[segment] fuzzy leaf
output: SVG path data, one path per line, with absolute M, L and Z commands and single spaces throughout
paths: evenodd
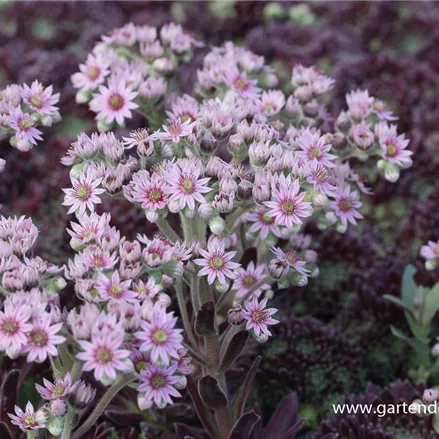
M 248 372 L 242 385 L 236 396 L 234 404 L 235 408 L 235 419 L 239 418 L 243 413 L 245 406 L 247 400 L 250 394 L 255 377 L 261 360 L 261 356 L 258 356 L 254 361 Z
M 248 439 L 255 425 L 259 420 L 261 416 L 257 415 L 253 410 L 244 414 L 237 420 L 230 433 L 227 439 Z
M 414 300 L 416 295 L 417 290 L 417 286 L 414 280 L 414 276 L 416 272 L 416 268 L 410 264 L 405 268 L 402 280 L 402 284 L 401 295 L 403 303 L 410 309 L 413 309 Z
M 404 302 L 398 298 L 392 295 L 387 294 L 383 296 L 385 299 L 395 304 L 399 307 L 408 312 L 408 313 L 412 313 L 412 309 Z
M 439 283 L 437 283 L 425 296 L 422 320 L 425 325 L 426 326 L 430 324 L 439 309 Z
M 407 337 L 403 332 L 391 325 L 391 330 L 392 334 L 408 343 L 412 348 L 413 349 L 421 355 L 425 357 L 429 356 L 429 350 L 428 346 L 422 343 L 418 340 L 413 338 Z
M 206 406 L 212 409 L 216 409 L 221 408 L 227 406 L 228 402 L 227 398 L 225 394 L 221 388 L 218 381 L 214 377 L 207 375 L 199 380 L 198 385 L 198 390 L 202 400 Z
M 298 415 L 298 401 L 296 393 L 290 393 L 281 400 L 270 420 L 264 432 L 264 439 L 278 439 L 292 426 L 297 423 Z
M 195 331 L 197 335 L 211 337 L 216 335 L 217 333 L 215 318 L 215 306 L 214 301 L 206 301 L 201 307 L 197 314 L 195 322 Z
M 184 424 L 177 424 L 179 423 L 175 424 L 176 435 L 176 439 L 201 439 L 203 438 L 191 428 L 188 426 Z
M 236 326 L 234 325 L 230 325 L 227 330 L 225 334 L 221 343 L 220 354 L 220 361 L 219 365 L 217 369 L 217 373 L 221 373 L 226 371 L 233 363 L 239 356 L 244 348 L 247 342 L 249 335 L 248 331 L 243 331 L 243 325 Z
M 305 423 L 305 420 L 300 420 L 292 427 L 285 432 L 280 438 L 281 439 L 294 439 L 294 438 L 301 429 Z
M 214 427 L 214 421 L 211 414 L 204 405 L 199 393 L 194 382 L 192 377 L 189 375 L 187 378 L 187 389 L 190 395 L 192 400 L 199 419 L 206 431 L 212 439 L 215 439 L 219 437 Z

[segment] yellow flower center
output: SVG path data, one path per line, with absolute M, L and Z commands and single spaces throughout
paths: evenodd
M 109 102 L 109 103 L 113 110 L 118 110 L 122 108 L 124 104 L 124 100 L 122 96 L 118 94 L 114 94 L 110 97 Z
M 30 103 L 35 107 L 40 108 L 42 106 L 42 102 L 41 98 L 37 96 L 34 96 L 30 99 Z
M 99 363 L 104 364 L 109 362 L 113 359 L 112 358 L 111 352 L 104 348 L 99 348 L 96 353 L 96 358 Z
M 388 156 L 391 157 L 395 156 L 397 150 L 394 144 L 387 144 L 386 147 L 386 151 Z
M 158 344 L 162 344 L 166 342 L 168 338 L 167 334 L 163 330 L 159 330 L 154 333 L 153 338 L 154 342 Z

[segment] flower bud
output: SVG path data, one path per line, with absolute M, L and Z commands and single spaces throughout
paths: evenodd
M 225 226 L 225 222 L 220 216 L 216 216 L 209 221 L 209 227 L 213 234 L 218 235 L 222 234 L 224 230 Z
M 143 393 L 139 393 L 137 398 L 137 402 L 140 409 L 142 410 L 146 410 L 150 409 L 153 405 L 153 401 L 145 398 L 145 394 Z
M 426 269 L 429 271 L 430 271 L 434 270 L 437 266 L 437 259 L 428 259 L 430 260 L 426 260 L 425 265 Z
M 53 118 L 51 116 L 47 115 L 41 119 L 42 126 L 43 125 L 45 127 L 51 127 L 53 124 Z
M 392 163 L 388 163 L 385 170 L 384 175 L 386 180 L 392 183 L 396 182 L 399 178 L 400 174 L 400 170 L 398 166 L 397 166 Z
M 335 213 L 332 211 L 325 213 L 325 218 L 328 225 L 333 225 L 337 222 L 337 218 Z
M 233 325 L 238 325 L 242 323 L 244 319 L 243 316 L 243 308 L 238 303 L 235 308 L 228 311 L 228 321 Z
M 228 148 L 232 155 L 239 155 L 244 151 L 245 147 L 245 142 L 243 137 L 240 133 L 236 133 L 236 134 L 231 135 L 228 142 Z
M 35 414 L 35 418 L 37 422 L 44 425 L 48 423 L 52 417 L 52 413 L 50 411 L 47 407 L 43 407 L 39 409 L 38 409 Z
M 203 138 L 200 143 L 200 147 L 201 151 L 209 154 L 213 153 L 216 149 L 218 145 L 218 143 L 216 139 L 209 133 L 203 137 Z
M 97 121 L 97 128 L 99 132 L 106 132 L 111 130 L 112 125 L 110 124 L 106 124 L 103 119 L 101 119 Z
M 269 275 L 275 279 L 280 279 L 284 277 L 288 274 L 290 268 L 287 262 L 287 261 L 277 258 L 270 260 L 269 267 Z
M 437 344 L 435 344 L 432 349 L 432 355 L 435 357 L 439 357 L 439 343 Z
M 349 126 L 351 122 L 349 115 L 346 112 L 342 111 L 339 115 L 335 123 L 335 127 L 340 130 L 346 130 Z
M 78 91 L 75 98 L 77 104 L 84 104 L 88 102 L 90 97 L 88 92 L 82 91 Z
M 64 422 L 63 418 L 55 417 L 46 425 L 45 426 L 51 435 L 55 436 L 59 436 L 63 432 L 64 426 Z
M 438 400 L 439 398 L 439 394 L 433 389 L 426 389 L 423 393 L 422 399 L 425 403 L 430 404 Z
M 217 278 L 214 283 L 215 290 L 222 294 L 227 293 L 230 287 L 230 282 L 227 278 L 225 282 L 226 283 L 221 283 Z
M 292 280 L 293 285 L 295 285 L 299 287 L 303 287 L 307 285 L 308 283 L 308 278 L 305 274 L 297 272 L 296 271 L 293 275 Z
M 387 161 L 380 159 L 377 163 L 377 167 L 379 171 L 384 172 L 385 172 L 387 165 Z
M 173 213 L 177 213 L 181 211 L 179 200 L 170 200 L 168 203 L 168 207 L 169 211 Z
M 200 216 L 204 219 L 208 220 L 209 219 L 214 215 L 215 211 L 212 205 L 208 203 L 202 203 L 198 208 L 198 212 Z
M 68 410 L 68 404 L 65 400 L 59 399 L 55 399 L 50 402 L 50 410 L 54 416 L 61 417 L 65 416 Z
M 174 384 L 174 387 L 179 390 L 185 389 L 187 385 L 187 380 L 186 376 L 182 375 L 179 377 L 179 381 Z
M 316 208 L 321 208 L 325 206 L 328 202 L 328 198 L 325 194 L 318 192 L 315 196 L 313 200 L 314 204 Z
M 0 158 L 0 173 L 4 171 L 6 162 L 4 159 Z
M 155 211 L 147 211 L 145 212 L 147 220 L 152 223 L 156 223 L 157 222 L 159 218 L 159 214 Z
M 269 335 L 265 333 L 261 333 L 260 335 L 255 337 L 256 341 L 259 343 L 266 343 L 268 341 L 269 337 Z
M 183 210 L 183 214 L 188 218 L 190 219 L 195 217 L 196 213 L 195 209 L 190 209 L 189 206 L 186 206 Z
M 29 141 L 24 139 L 19 139 L 21 140 L 17 140 L 16 147 L 18 149 L 21 151 L 26 152 L 32 149 L 32 145 Z

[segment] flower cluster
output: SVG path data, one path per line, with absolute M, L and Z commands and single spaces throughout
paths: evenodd
M 9 85 L 0 91 L 0 132 L 4 135 L 10 136 L 10 145 L 22 151 L 29 151 L 39 141 L 43 141 L 42 132 L 37 128 L 42 127 L 49 127 L 60 121 L 60 115 L 56 106 L 59 100 L 59 93 L 53 93 L 53 88 L 50 84 L 46 89 L 39 81 L 35 80 L 30 86 L 26 84 L 21 85 L 13 84 Z M 5 160 L 0 157 L 0 172 L 2 172 L 5 166 Z
M 72 285 L 80 304 L 61 313 L 58 291 L 65 286 L 65 280 L 56 274 L 61 270 L 40 259 L 26 257 L 39 232 L 28 219 L 2 219 L 0 226 L 0 270 L 2 291 L 6 295 L 0 317 L 0 348 L 9 356 L 27 355 L 28 362 L 51 359 L 57 381 L 36 387 L 50 405 L 46 419 L 30 405 L 10 416 L 22 429 L 48 428 L 52 435 L 64 416 L 62 431 L 67 436 L 79 407 L 70 397 L 73 393 L 88 403 L 94 396 L 80 379 L 85 371 L 109 388 L 96 409 L 97 417 L 118 390 L 129 384 L 137 390 L 139 409 L 171 405 L 187 385 L 187 374 L 199 380 L 197 390 L 206 406 L 214 410 L 222 401 L 225 373 L 241 352 L 236 348 L 251 335 L 259 343 L 267 342 L 278 310 L 267 306 L 275 287 L 306 286 L 309 277 L 318 275 L 317 259 L 310 237 L 303 234 L 303 226 L 313 218 L 321 229 L 333 226 L 342 233 L 362 219 L 360 193 L 370 193 L 359 172 L 375 154 L 381 158 L 378 166 L 389 180 L 395 181 L 395 169 L 410 166 L 408 141 L 386 122 L 394 119 L 390 111 L 363 91 L 347 95 L 347 110 L 338 116 L 334 132 L 328 131 L 332 118 L 326 105 L 335 81 L 313 67 L 295 66 L 289 85 L 275 90 L 279 80 L 263 58 L 230 43 L 212 50 L 205 58 L 193 95 L 169 95 L 165 101 L 169 75 L 188 57 L 195 41 L 177 25 L 169 24 L 159 29 L 129 24 L 104 37 L 72 79 L 79 91 L 77 97 L 97 114 L 99 134 L 81 134 L 61 162 L 70 168 L 71 186 L 63 189 L 67 214 L 73 214 L 69 233 L 75 254 L 64 267 L 65 278 Z M 111 223 L 111 215 L 97 208 L 103 198 L 124 199 L 143 208 L 146 219 L 157 227 L 156 235 L 139 234 L 129 241 Z M 147 124 L 120 138 L 109 130 L 131 117 L 133 109 L 146 116 Z M 93 421 L 93 414 L 73 436 L 85 433 Z M 179 316 L 169 309 L 174 296 L 178 302 Z M 217 427 L 224 437 L 229 437 L 226 423 Z M 366 147 L 370 130 L 373 142 Z M 208 401 L 211 394 L 220 395 L 213 401 Z
M 115 29 L 110 35 L 102 37 L 102 41 L 95 46 L 93 53 L 89 54 L 85 62 L 79 66 L 80 70 L 71 77 L 74 87 L 78 89 L 77 98 L 78 103 L 89 103 L 90 110 L 96 113 L 99 130 L 104 131 L 109 130 L 115 125 L 124 125 L 124 120 L 132 118 L 132 110 L 137 110 L 151 116 L 155 112 L 155 108 L 164 95 L 174 87 L 172 77 L 181 63 L 189 60 L 191 56 L 191 50 L 196 41 L 177 24 L 171 23 L 164 26 L 159 30 L 150 26 L 138 26 L 130 23 L 120 28 Z

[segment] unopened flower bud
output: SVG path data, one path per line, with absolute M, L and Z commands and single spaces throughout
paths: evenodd
M 228 147 L 230 152 L 234 155 L 240 155 L 243 151 L 245 147 L 245 142 L 243 137 L 240 133 L 236 133 L 236 134 L 231 135 L 228 142 Z
M 183 209 L 183 213 L 186 217 L 187 218 L 191 219 L 195 217 L 196 213 L 196 210 L 194 209 L 189 208 L 189 206 L 187 206 Z
M 308 278 L 305 274 L 297 272 L 296 271 L 293 275 L 292 280 L 292 284 L 297 286 L 299 287 L 303 287 L 307 285 L 308 283 Z
M 0 173 L 4 171 L 6 163 L 6 161 L 5 160 L 0 158 Z
M 317 101 L 313 100 L 313 101 L 307 103 L 304 107 L 304 112 L 307 116 L 311 117 L 315 117 L 318 115 L 319 111 L 319 105 Z
M 231 324 L 236 325 L 238 325 L 242 323 L 244 319 L 243 316 L 243 308 L 238 303 L 235 308 L 228 311 L 228 320 Z
M 177 199 L 173 200 L 170 200 L 168 203 L 168 207 L 169 211 L 173 213 L 177 213 L 181 211 L 180 204 L 179 200 L 175 200 Z
M 266 343 L 268 341 L 269 337 L 269 335 L 265 333 L 261 333 L 260 335 L 255 337 L 256 341 L 259 343 Z
M 285 12 L 284 8 L 282 4 L 277 2 L 271 2 L 266 4 L 263 10 L 263 16 L 266 21 L 270 21 L 283 18 L 285 16 Z
M 351 121 L 349 116 L 346 112 L 342 111 L 339 115 L 335 123 L 335 127 L 340 130 L 344 131 L 345 130 L 350 126 Z
M 39 409 L 38 409 L 35 414 L 35 418 L 37 422 L 44 425 L 48 423 L 52 417 L 52 415 L 50 411 L 47 407 L 43 407 Z
M 51 127 L 53 124 L 53 118 L 51 116 L 47 115 L 41 119 L 42 126 L 43 125 L 45 127 Z
M 64 420 L 61 418 L 57 417 L 53 417 L 50 422 L 46 425 L 45 426 L 51 435 L 55 436 L 59 436 L 63 432 L 64 426 Z
M 148 221 L 152 223 L 156 223 L 157 222 L 159 218 L 159 214 L 155 211 L 147 211 L 146 210 L 145 215 Z
M 89 93 L 84 91 L 79 91 L 78 93 L 77 91 L 76 97 L 75 99 L 77 104 L 84 104 L 88 102 L 90 97 Z
M 218 235 L 222 234 L 224 230 L 225 226 L 225 222 L 220 216 L 216 216 L 209 221 L 209 227 L 213 234 Z
M 377 169 L 382 172 L 385 172 L 387 165 L 387 161 L 380 159 L 377 163 Z
M 388 163 L 385 170 L 384 175 L 386 180 L 392 183 L 396 182 L 399 178 L 400 174 L 400 170 L 398 166 L 397 166 L 392 163 Z
M 428 271 L 434 270 L 437 266 L 437 259 L 430 259 L 425 261 L 425 266 Z
M 68 404 L 65 400 L 59 399 L 55 399 L 50 402 L 50 411 L 52 412 L 54 416 L 61 417 L 65 416 L 68 410 Z
M 438 400 L 439 398 L 438 392 L 433 389 L 426 389 L 423 393 L 422 399 L 425 403 L 430 404 Z
M 269 266 L 269 275 L 275 279 L 280 279 L 284 277 L 288 274 L 290 268 L 287 262 L 286 261 L 281 259 L 275 258 L 270 261 Z
M 227 293 L 230 288 L 230 282 L 227 278 L 224 283 L 221 283 L 217 278 L 214 283 L 215 290 L 222 294 Z
M 437 344 L 435 344 L 432 349 L 432 355 L 435 357 L 439 357 L 439 343 Z
M 305 261 L 313 264 L 314 263 L 316 263 L 317 259 L 318 256 L 316 251 L 307 249 L 309 250 L 305 250 L 304 255 L 304 259 Z
M 301 110 L 301 108 L 300 104 L 297 99 L 293 96 L 291 94 L 287 100 L 285 106 L 286 111 L 291 114 L 294 115 L 299 114 Z
M 216 149 L 218 145 L 218 143 L 216 139 L 209 133 L 203 137 L 203 138 L 200 143 L 200 147 L 201 151 L 202 151 L 209 154 L 213 153 Z
M 316 194 L 313 200 L 315 207 L 320 208 L 325 207 L 328 202 L 328 198 L 325 194 L 321 193 L 316 193 Z
M 331 211 L 325 214 L 325 218 L 328 225 L 333 225 L 337 222 L 337 218 L 335 213 Z
M 145 394 L 141 393 L 139 393 L 137 398 L 137 402 L 140 409 L 142 410 L 146 410 L 150 409 L 153 405 L 153 401 L 150 399 L 145 398 Z
M 32 149 L 32 145 L 29 141 L 24 139 L 19 139 L 21 140 L 17 140 L 16 144 L 16 148 L 20 150 L 21 151 L 26 152 Z
M 185 389 L 187 385 L 187 380 L 186 376 L 182 375 L 179 377 L 179 381 L 177 381 L 174 385 L 175 388 L 179 390 Z

